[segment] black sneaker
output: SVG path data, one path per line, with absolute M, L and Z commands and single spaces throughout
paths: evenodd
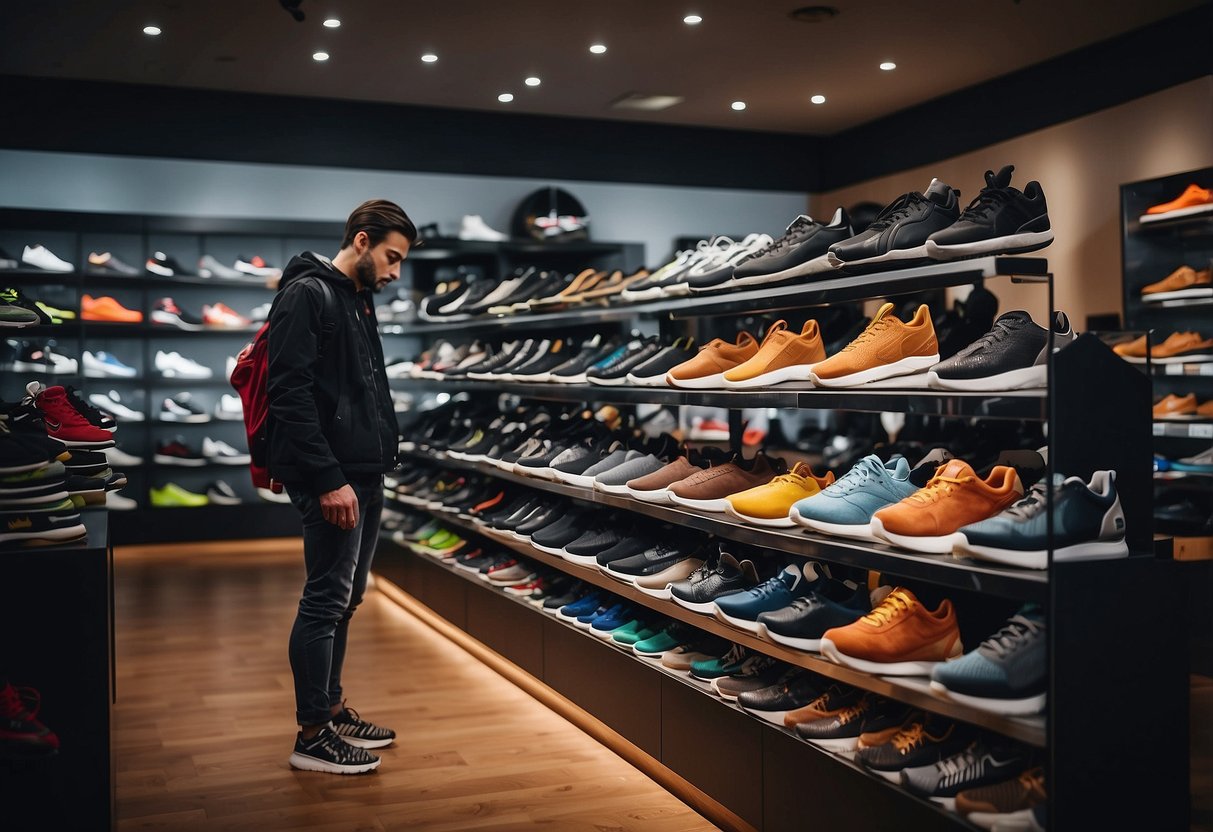
M 660 336 L 653 336 L 633 344 L 631 348 L 622 354 L 613 354 L 612 360 L 597 364 L 589 368 L 586 373 L 586 379 L 590 384 L 614 386 L 627 384 L 629 372 L 657 355 L 664 348 Z
M 665 377 L 669 370 L 695 356 L 697 352 L 694 338 L 688 336 L 676 340 L 673 344 L 663 348 L 651 357 L 636 364 L 629 369 L 626 378 L 627 383 L 640 386 L 652 386 L 663 387 L 668 386 Z
M 850 220 L 844 209 L 839 207 L 828 224 L 817 223 L 806 215 L 801 215 L 789 225 L 784 235 L 769 246 L 739 262 L 730 280 L 717 286 L 700 288 L 692 281 L 692 292 L 775 284 L 791 279 L 830 272 L 834 269 L 826 257 L 830 246 L 851 238 L 854 234 Z
M 378 767 L 381 759 L 362 748 L 353 746 L 340 737 L 332 728 L 324 727 L 311 740 L 304 740 L 301 733 L 297 737 L 294 750 L 289 759 L 290 766 L 295 769 L 338 774 L 359 774 L 368 772 Z
M 1006 313 L 998 318 L 989 332 L 950 358 L 935 364 L 927 374 L 927 385 L 938 389 L 968 391 L 999 391 L 1047 387 L 1049 331 L 1034 323 L 1028 312 L 1016 310 Z M 1074 341 L 1076 336 L 1065 313 L 1057 311 L 1053 319 L 1053 346 L 1055 351 Z
M 378 748 L 390 745 L 396 737 L 396 733 L 389 729 L 377 726 L 360 718 L 356 710 L 343 705 L 343 710 L 331 719 L 331 724 L 339 737 L 352 746 L 365 749 Z
M 437 292 L 422 299 L 418 307 L 418 315 L 423 320 L 434 322 L 445 319 L 439 309 L 452 305 L 459 300 L 471 289 L 472 283 L 468 281 L 452 281 L 447 284 L 442 284 Z
M 694 611 L 709 614 L 714 611 L 714 603 L 717 598 L 751 589 L 760 582 L 754 564 L 749 560 L 738 561 L 731 553 L 720 551 L 719 557 L 708 561 L 685 580 L 674 583 L 670 588 L 672 599 L 681 606 Z
M 93 426 L 112 432 L 116 431 L 117 424 L 113 417 L 84 400 L 79 390 L 70 385 L 65 387 L 68 403 L 84 418 Z
M 567 362 L 572 352 L 572 348 L 567 339 L 556 339 L 551 342 L 548 350 L 510 372 L 509 377 L 512 381 L 523 383 L 545 382 L 550 380 L 550 371 Z
M 904 724 L 896 735 L 884 744 L 858 749 L 857 760 L 871 771 L 893 782 L 900 782 L 902 769 L 931 765 L 955 754 L 967 747 L 973 739 L 973 731 L 944 717 L 933 714 L 925 714 Z
M 197 316 L 181 309 L 172 298 L 166 297 L 155 300 L 150 317 L 152 323 L 174 326 L 187 331 L 200 331 L 205 328 L 201 319 Z
M 955 797 L 961 791 L 1013 779 L 1031 766 L 1031 758 L 1024 748 L 1006 740 L 990 741 L 977 740 L 962 751 L 928 766 L 905 768 L 900 773 L 900 782 L 909 792 L 941 801 Z
M 200 452 L 188 446 L 182 437 L 178 436 L 172 439 L 158 444 L 153 455 L 153 461 L 158 464 L 194 467 L 199 467 L 206 464 L 206 459 Z
M 532 533 L 530 542 L 533 547 L 548 554 L 562 555 L 564 546 L 576 539 L 583 533 L 587 525 L 592 521 L 594 513 L 587 509 L 567 511 L 557 520 Z
M 163 277 L 168 277 L 190 273 L 178 261 L 162 252 L 156 251 L 145 261 L 145 270 L 150 274 Z
M 925 194 L 914 192 L 905 194 L 883 209 L 871 226 L 848 240 L 831 245 L 827 256 L 830 264 L 835 268 L 888 263 L 904 266 L 906 261 L 927 259 L 926 242 L 928 237 L 956 222 L 960 213 L 958 204 L 959 192 L 937 179 L 933 179 Z
M 1031 252 L 1048 246 L 1054 238 L 1049 219 L 1044 193 L 1037 181 L 1029 182 L 1022 193 L 1009 185 L 1014 166 L 1008 164 L 996 174 L 992 171 L 985 172 L 986 185 L 953 225 L 931 235 L 926 243 L 926 254 L 934 259 L 952 259 L 985 255 Z
M 789 712 L 803 707 L 811 703 L 820 696 L 824 689 L 819 677 L 805 671 L 763 689 L 739 693 L 736 703 L 746 711 L 764 720 L 780 726 L 784 726 L 784 716 Z
M 64 544 L 78 541 L 86 537 L 87 530 L 81 521 L 79 511 L 69 497 L 61 500 L 26 506 L 10 506 L 0 511 L 0 548 Z
M 584 344 L 580 352 L 564 364 L 552 370 L 548 380 L 555 383 L 572 384 L 586 383 L 588 369 L 613 354 L 619 347 L 618 343 L 610 339 L 603 341 L 600 336 L 596 336 L 592 341 Z

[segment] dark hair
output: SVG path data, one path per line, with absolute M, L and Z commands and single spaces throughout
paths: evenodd
M 347 219 L 343 240 L 341 244 L 342 249 L 351 246 L 356 235 L 362 231 L 366 232 L 372 246 L 379 245 L 391 231 L 397 231 L 407 238 L 411 246 L 417 242 L 418 234 L 416 226 L 399 205 L 384 199 L 375 199 L 365 202 L 356 208 Z

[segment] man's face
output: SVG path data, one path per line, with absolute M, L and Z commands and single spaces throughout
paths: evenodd
M 369 241 L 362 233 L 355 240 L 356 247 L 360 244 L 367 247 L 362 250 L 355 265 L 359 284 L 364 288 L 368 288 L 377 293 L 399 278 L 401 265 L 409 250 L 410 245 L 406 237 L 397 231 L 391 231 L 385 239 L 373 247 L 368 246 Z

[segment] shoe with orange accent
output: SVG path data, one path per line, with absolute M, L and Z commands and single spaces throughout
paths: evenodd
M 917 552 L 947 554 L 952 551 L 952 535 L 963 526 L 993 517 L 1023 496 L 1024 488 L 1015 468 L 996 464 L 985 481 L 981 479 L 969 464 L 955 458 L 941 466 L 926 486 L 898 503 L 879 510 L 872 517 L 871 530 L 876 539 L 887 541 Z
M 1148 335 L 1142 335 L 1134 339 L 1115 344 L 1112 348 L 1114 353 L 1131 363 L 1145 363 L 1148 353 Z
M 863 695 L 863 691 L 839 684 L 832 684 L 826 691 L 805 706 L 791 710 L 784 714 L 783 723 L 787 728 L 794 728 L 798 725 L 832 717 L 855 705 Z
M 202 311 L 202 319 L 204 324 L 215 327 L 237 329 L 247 328 L 252 324 L 250 319 L 236 312 L 221 302 L 211 305 L 204 305 Z
M 924 374 L 939 361 L 939 348 L 929 309 L 925 304 L 921 305 L 911 320 L 905 324 L 892 314 L 894 307 L 893 303 L 886 303 L 880 309 L 864 331 L 841 351 L 816 365 L 811 374 L 811 380 L 819 386 L 832 388 L 857 386 L 875 381 L 914 374 Z
M 708 389 L 724 387 L 724 373 L 754 357 L 759 349 L 759 342 L 747 332 L 743 331 L 738 334 L 735 342 L 731 344 L 721 339 L 715 339 L 702 347 L 694 357 L 673 368 L 667 373 L 666 380 L 671 386 L 688 389 Z
M 1198 271 L 1192 267 L 1183 265 L 1163 279 L 1142 288 L 1141 293 L 1142 300 L 1146 302 L 1158 302 L 1205 297 L 1213 297 L 1213 267 Z
M 138 323 L 143 321 L 143 312 L 127 309 L 111 296 L 104 296 L 95 298 L 85 293 L 81 298 L 81 311 L 80 316 L 82 320 L 130 323 Z
M 814 366 L 827 358 L 817 322 L 813 319 L 806 322 L 799 334 L 787 328 L 786 322 L 781 320 L 775 323 L 769 328 L 758 352 L 750 359 L 724 373 L 724 386 L 729 389 L 752 389 L 789 381 L 809 381 Z
M 1213 419 L 1213 398 L 1200 404 L 1197 409 L 1196 414 L 1198 417 L 1203 418 Z
M 1152 361 L 1162 364 L 1213 361 L 1213 339 L 1207 338 L 1196 332 L 1174 332 L 1164 341 L 1151 348 L 1150 355 Z
M 745 522 L 761 526 L 791 528 L 794 524 L 789 515 L 792 504 L 816 494 L 834 481 L 833 473 L 829 472 L 823 477 L 817 477 L 806 463 L 797 463 L 789 473 L 777 476 L 768 483 L 726 497 L 726 513 Z
M 1175 394 L 1169 394 L 1153 406 L 1153 419 L 1188 419 L 1197 418 L 1198 412 L 1197 398 L 1194 393 L 1182 397 Z
M 1173 200 L 1149 207 L 1139 220 L 1143 223 L 1147 223 L 1184 216 L 1213 211 L 1213 190 L 1204 188 L 1194 183 L 1188 186 L 1180 196 Z
M 936 610 L 930 611 L 907 589 L 899 587 L 890 592 L 878 606 L 852 624 L 827 630 L 821 641 L 821 654 L 835 663 L 869 673 L 892 675 L 928 675 L 937 663 L 962 656 L 963 647 L 955 611 L 950 600 L 944 600 Z

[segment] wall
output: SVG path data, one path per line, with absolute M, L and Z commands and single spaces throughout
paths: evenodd
M 463 214 L 481 214 L 494 229 L 507 230 L 514 206 L 531 191 L 550 184 L 565 188 L 578 197 L 591 215 L 593 239 L 645 243 L 648 264 L 657 266 L 670 254 L 673 237 L 761 231 L 776 235 L 805 207 L 805 193 L 664 186 L 629 185 L 480 176 L 464 176 L 302 166 L 253 164 L 11 150 L 0 150 L 0 206 L 37 209 L 320 220 L 343 220 L 351 209 L 367 198 L 382 196 L 398 201 L 418 224 L 438 222 L 443 233 L 456 234 Z
M 984 183 L 984 171 L 1015 164 L 1013 185 L 1021 187 L 1033 179 L 1042 182 L 1056 239 L 1045 251 L 1056 279 L 1056 307 L 1069 313 L 1080 330 L 1089 314 L 1122 311 L 1119 184 L 1213 165 L 1213 76 L 1207 76 L 1149 96 L 939 162 L 813 196 L 810 201 L 814 215 L 827 216 L 835 206 L 870 200 L 883 204 L 910 190 L 923 191 L 936 176 L 962 191 L 962 205 L 977 194 Z M 991 286 L 1002 301 L 1002 309 L 1026 308 L 1039 320 L 1048 310 L 1045 293 L 1027 286 L 1013 286 L 1001 279 Z

